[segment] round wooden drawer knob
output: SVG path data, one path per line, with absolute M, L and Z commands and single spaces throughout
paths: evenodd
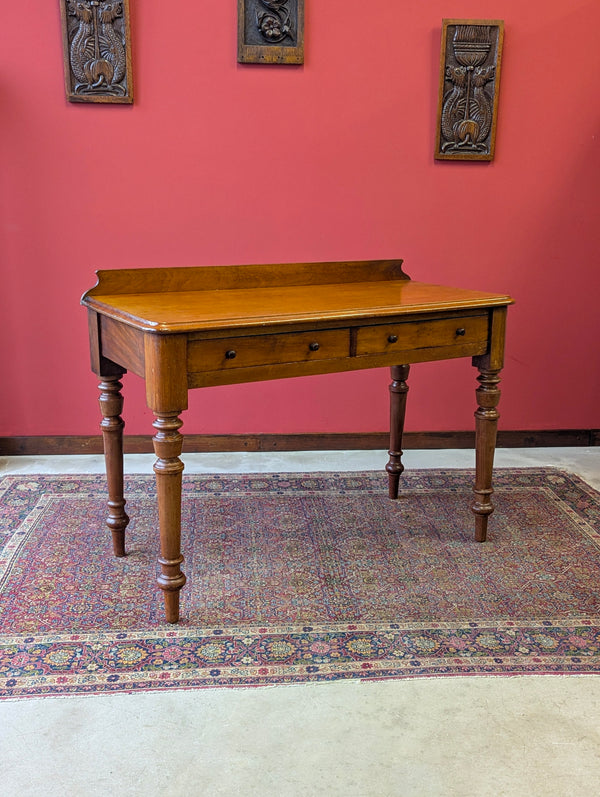
M 388 337 L 388 342 L 394 344 L 392 343 L 396 343 L 398 340 L 398 336 L 394 334 L 390 334 Z
M 237 354 L 235 350 L 227 350 L 225 354 L 225 358 L 229 360 L 233 359 L 237 356 L 235 355 Z
M 459 336 L 464 336 L 466 331 L 465 328 L 458 328 L 456 331 L 456 335 Z
M 319 350 L 320 346 L 321 345 L 317 342 L 313 342 L 309 344 L 309 350 L 315 352 Z

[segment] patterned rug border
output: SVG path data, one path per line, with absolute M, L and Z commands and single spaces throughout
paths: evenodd
M 0 634 L 0 699 L 24 697 L 73 695 L 234 686 L 254 686 L 354 679 L 362 680 L 467 675 L 600 674 L 600 616 L 520 621 L 508 618 L 502 621 L 478 620 L 456 622 L 350 623 L 206 628 L 169 626 L 124 631 L 72 634 Z M 274 481 L 283 489 L 298 491 L 323 489 L 334 481 L 334 490 L 381 490 L 386 477 L 378 472 L 359 473 L 221 474 L 195 474 L 184 480 L 184 491 L 191 493 L 203 489 L 243 492 L 242 485 L 250 485 L 250 492 L 272 491 Z M 590 506 L 595 524 L 592 535 L 598 540 L 600 495 L 578 476 L 551 468 L 496 469 L 495 475 L 496 492 L 526 487 L 549 489 L 561 502 L 578 495 L 579 501 L 570 508 L 580 517 L 578 524 L 590 527 Z M 0 498 L 10 485 L 24 485 L 23 494 L 39 500 L 40 488 L 47 492 L 70 483 L 80 497 L 92 487 L 104 489 L 103 475 L 16 475 L 0 478 Z M 435 487 L 435 480 L 452 481 L 443 488 L 463 491 L 470 487 L 473 470 L 447 469 L 435 471 L 414 471 L 403 476 L 402 490 L 407 492 Z M 153 492 L 154 476 L 126 476 L 127 482 L 142 485 L 144 492 Z

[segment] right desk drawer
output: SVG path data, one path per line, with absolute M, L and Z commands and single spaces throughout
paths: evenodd
M 460 347 L 486 343 L 488 336 L 488 314 L 436 320 L 408 320 L 398 323 L 381 324 L 361 327 L 356 331 L 356 356 L 386 353 L 391 353 L 395 350 L 402 351 L 413 349 L 449 347 Z

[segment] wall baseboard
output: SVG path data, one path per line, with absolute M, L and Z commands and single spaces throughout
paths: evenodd
M 184 452 L 288 451 L 388 449 L 388 433 L 323 433 L 316 434 L 184 435 Z M 91 436 L 26 436 L 0 437 L 0 455 L 7 456 L 30 455 L 70 455 L 102 453 L 103 448 L 101 435 Z M 498 447 L 511 448 L 554 447 L 587 447 L 600 445 L 600 429 L 565 429 L 561 430 L 498 431 Z M 406 432 L 403 441 L 405 449 L 457 449 L 474 447 L 475 433 L 465 432 Z M 125 435 L 124 440 L 125 453 L 149 453 L 153 452 L 151 436 Z

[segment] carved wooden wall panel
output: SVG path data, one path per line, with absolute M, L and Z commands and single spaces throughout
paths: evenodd
M 304 62 L 304 0 L 238 0 L 238 62 L 243 63 L 265 63 L 300 64 Z
M 129 0 L 60 0 L 63 36 L 65 83 L 67 98 L 71 102 L 133 103 L 129 14 Z
M 504 30 L 504 23 L 500 20 L 443 20 L 438 113 L 435 158 L 451 160 L 492 160 L 494 156 L 500 72 Z

